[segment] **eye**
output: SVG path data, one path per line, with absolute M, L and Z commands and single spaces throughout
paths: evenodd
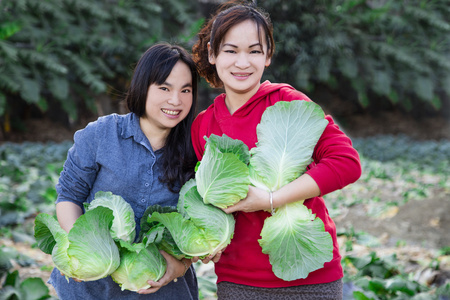
M 233 50 L 224 50 L 225 53 L 237 53 Z
M 191 90 L 189 89 L 185 89 L 180 92 L 184 93 L 191 93 Z
M 253 50 L 249 53 L 254 54 L 260 54 L 263 52 L 260 50 Z
M 158 88 L 162 90 L 164 91 L 168 91 L 170 90 L 166 87 L 162 86 Z

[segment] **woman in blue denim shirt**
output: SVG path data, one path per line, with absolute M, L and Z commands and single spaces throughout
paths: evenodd
M 68 232 L 72 227 L 75 221 L 83 212 L 83 202 L 91 202 L 98 191 L 108 191 L 121 196 L 132 206 L 135 214 L 138 236 L 140 220 L 146 208 L 151 205 L 176 206 L 180 187 L 193 176 L 196 159 L 191 143 L 190 130 L 195 114 L 198 76 L 195 65 L 190 56 L 183 48 L 165 43 L 160 43 L 149 48 L 140 59 L 135 69 L 126 100 L 130 113 L 123 115 L 113 114 L 101 117 L 75 133 L 73 145 L 69 152 L 57 185 L 56 213 L 61 227 Z M 49 281 L 55 288 L 59 299 L 198 299 L 197 277 L 189 259 L 178 260 L 164 252 L 163 255 L 167 261 L 167 272 L 158 282 L 149 281 L 151 288 L 134 292 L 122 289 L 109 277 L 95 281 L 83 282 L 72 278 L 68 281 L 55 267 Z

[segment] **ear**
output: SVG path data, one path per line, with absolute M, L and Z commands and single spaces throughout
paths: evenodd
M 210 64 L 214 65 L 215 63 L 215 58 L 213 54 L 212 53 L 210 42 L 209 41 L 207 45 L 208 53 L 208 59 L 210 63 Z
M 271 58 L 266 58 L 265 66 L 266 68 L 270 66 L 271 62 Z

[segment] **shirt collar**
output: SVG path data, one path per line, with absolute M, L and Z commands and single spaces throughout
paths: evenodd
M 133 136 L 135 137 L 135 139 L 140 136 L 143 135 L 141 128 L 140 130 L 139 118 L 136 114 L 132 113 L 129 113 L 123 120 L 121 128 L 121 135 L 124 139 L 129 138 Z
M 154 152 L 147 138 L 141 129 L 140 124 L 140 118 L 134 113 L 128 113 L 122 124 L 122 129 L 121 136 L 125 139 L 132 137 L 138 143 L 144 145 L 154 156 Z

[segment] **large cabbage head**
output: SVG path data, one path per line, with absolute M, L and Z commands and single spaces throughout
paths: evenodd
M 94 281 L 105 277 L 111 274 L 119 267 L 120 259 L 119 251 L 110 233 L 110 229 L 113 218 L 113 213 L 110 209 L 103 207 L 98 207 L 88 211 L 77 219 L 69 233 L 62 229 L 55 217 L 42 213 L 38 215 L 35 220 L 35 237 L 39 247 L 44 253 L 51 254 L 55 266 L 67 277 L 71 277 L 86 281 Z
M 171 248 L 178 249 L 187 257 L 204 257 L 208 255 L 214 255 L 230 243 L 234 233 L 235 220 L 233 216 L 210 204 L 205 204 L 198 192 L 195 179 L 192 179 L 184 184 L 180 192 L 180 196 L 176 212 L 165 213 L 153 212 L 147 221 L 162 224 L 170 233 L 172 239 L 166 239 L 166 243 L 175 243 Z
M 143 243 L 130 244 L 125 242 L 120 242 L 121 246 L 120 251 L 120 266 L 111 275 L 112 279 L 119 284 L 122 290 L 126 290 L 137 291 L 141 289 L 147 289 L 151 287 L 148 283 L 147 280 L 157 281 L 166 273 L 166 261 L 159 251 L 155 244 L 144 245 Z
M 205 152 L 201 161 L 197 168 L 195 176 L 197 183 L 197 189 L 205 204 L 211 204 L 220 208 L 225 208 L 234 204 L 246 197 L 250 183 L 249 172 L 247 165 L 249 161 L 249 152 L 248 148 L 242 141 L 231 138 L 225 135 L 219 136 L 212 134 L 208 139 L 206 137 Z

